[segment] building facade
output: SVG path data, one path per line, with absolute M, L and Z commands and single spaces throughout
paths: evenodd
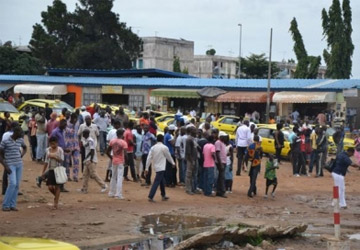
M 180 59 L 180 67 L 182 71 L 187 70 L 190 75 L 194 74 L 193 73 L 194 51 L 194 42 L 183 39 L 176 39 L 156 37 L 142 37 L 143 45 L 143 50 L 141 55 L 136 61 L 133 66 L 138 69 L 150 69 L 148 68 L 160 69 L 169 71 L 173 71 L 173 64 L 176 57 Z
M 194 76 L 201 78 L 223 78 L 232 79 L 237 78 L 238 73 L 237 62 L 240 60 L 236 57 L 230 57 L 215 55 L 195 55 L 194 58 L 194 73 L 193 71 Z

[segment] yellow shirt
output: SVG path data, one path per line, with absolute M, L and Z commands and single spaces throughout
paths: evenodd
M 316 142 L 318 137 L 316 133 L 312 132 L 310 137 L 312 149 L 315 149 L 313 150 L 317 149 L 317 144 Z

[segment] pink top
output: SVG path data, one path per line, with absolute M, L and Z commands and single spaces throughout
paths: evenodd
M 117 138 L 111 140 L 109 145 L 112 147 L 113 156 L 112 163 L 115 165 L 124 164 L 125 161 L 124 150 L 128 148 L 127 144 L 123 139 L 119 139 Z
M 134 150 L 134 145 L 129 145 L 129 142 L 132 141 L 134 142 L 133 137 L 132 131 L 130 129 L 126 129 L 124 133 L 124 139 L 126 142 L 128 146 L 127 151 L 128 153 L 132 153 Z
M 47 122 L 46 126 L 46 130 L 48 134 L 49 137 L 51 135 L 53 130 L 57 127 L 59 126 L 59 121 L 55 120 L 51 120 L 51 119 Z
M 215 148 L 216 152 L 220 151 L 220 157 L 221 163 L 226 164 L 226 157 L 227 159 L 226 150 L 226 146 L 222 141 L 218 140 L 215 143 Z
M 215 152 L 215 146 L 213 144 L 209 143 L 208 143 L 204 146 L 203 150 L 204 160 L 204 168 L 215 167 L 215 163 L 214 160 L 213 155 Z

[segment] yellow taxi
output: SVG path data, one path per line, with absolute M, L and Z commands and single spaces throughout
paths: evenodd
M 215 128 L 216 128 L 220 131 L 222 131 L 228 134 L 229 134 L 230 139 L 235 139 L 235 137 L 237 126 L 240 121 L 240 117 L 234 116 L 233 116 L 226 115 L 222 116 L 216 121 L 211 122 L 211 125 Z
M 158 130 L 160 131 L 164 131 L 165 127 L 167 127 L 172 124 L 176 125 L 176 122 L 174 118 L 170 118 L 172 119 L 165 120 L 162 122 L 157 122 Z
M 24 249 L 29 250 L 39 250 L 37 249 L 46 250 L 78 250 L 80 249 L 76 246 L 69 243 L 48 239 L 30 238 L 12 237 L 0 237 L 0 249 L 3 250 L 20 250 Z
M 74 108 L 65 102 L 58 100 L 38 99 L 32 99 L 26 101 L 18 107 L 18 110 L 23 112 L 24 111 L 26 107 L 30 107 L 30 110 L 36 108 L 34 109 L 41 108 L 45 108 L 45 105 L 48 104 L 50 108 L 59 115 L 60 115 L 63 108 L 67 108 L 70 112 L 74 112 Z
M 13 121 L 15 121 L 19 122 L 19 119 L 21 115 L 20 113 L 13 105 L 6 101 L 2 99 L 0 99 L 0 116 L 3 120 L 4 118 L 4 114 L 5 112 L 9 112 L 10 116 Z
M 262 142 L 261 144 L 263 152 L 269 154 L 275 154 L 275 141 L 274 134 L 276 130 L 276 124 L 271 124 L 265 125 L 267 124 L 262 124 L 259 126 L 258 124 L 258 131 L 259 131 L 258 135 L 262 137 Z M 284 134 L 285 141 L 284 143 L 284 147 L 281 152 L 281 156 L 282 156 L 289 159 L 291 158 L 290 151 L 290 143 L 288 139 L 290 132 L 291 134 L 291 129 L 289 128 L 283 128 L 282 131 Z
M 332 136 L 336 131 L 334 128 L 328 127 L 326 131 L 326 133 L 329 137 L 328 138 L 329 145 L 328 143 L 328 153 L 333 154 L 335 154 L 337 150 L 336 144 L 335 144 Z M 343 148 L 345 151 L 349 148 L 355 148 L 355 142 L 353 139 L 344 137 L 344 144 Z

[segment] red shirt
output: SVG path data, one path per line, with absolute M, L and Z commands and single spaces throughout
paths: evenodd
M 306 152 L 305 136 L 306 135 L 301 135 L 300 137 L 301 139 L 300 148 L 301 152 Z
M 134 149 L 134 145 L 131 145 L 130 141 L 133 141 L 134 142 L 132 131 L 130 129 L 126 129 L 125 133 L 124 134 L 124 139 L 127 144 L 128 145 L 127 150 L 128 153 L 132 153 Z

